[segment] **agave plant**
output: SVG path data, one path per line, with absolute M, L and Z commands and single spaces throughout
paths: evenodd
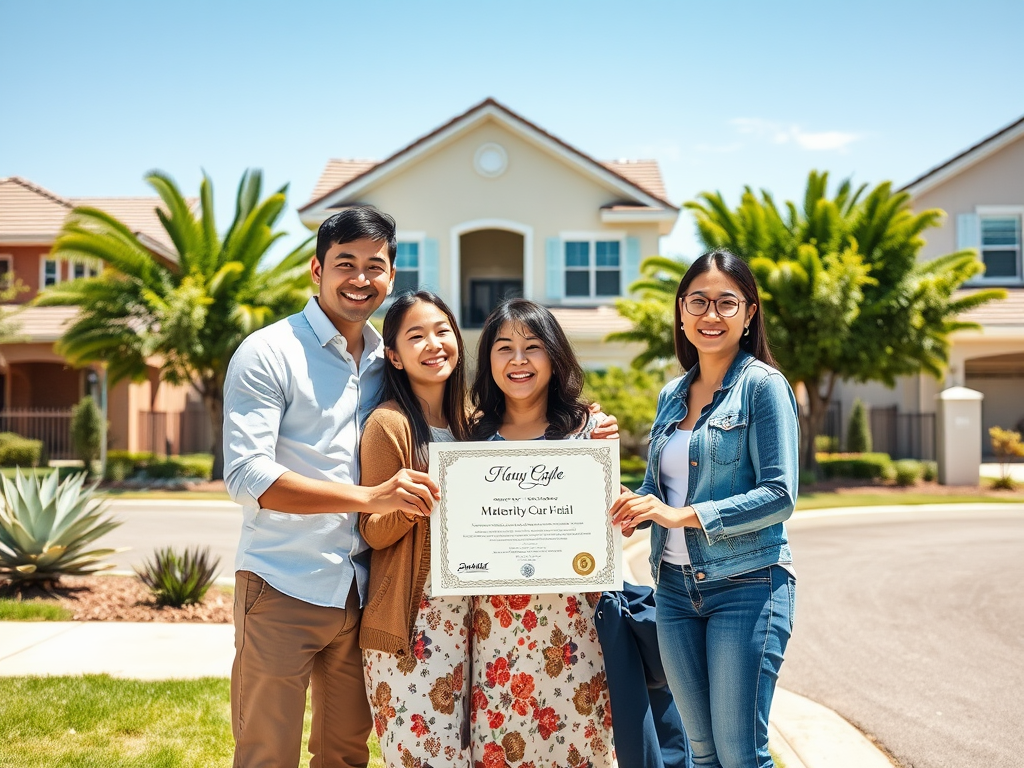
M 145 561 L 141 569 L 136 568 L 136 573 L 142 582 L 150 589 L 158 604 L 178 607 L 201 602 L 214 580 L 220 559 L 216 557 L 211 558 L 209 547 L 188 549 L 180 554 L 169 547 L 155 551 L 152 561 Z
M 92 542 L 121 524 L 105 516 L 105 505 L 93 497 L 97 484 L 84 487 L 85 473 L 76 474 L 59 483 L 58 471 L 53 471 L 40 480 L 38 476 L 24 476 L 18 468 L 14 481 L 0 475 L 3 497 L 0 507 L 0 575 L 8 578 L 16 585 L 34 583 L 52 587 L 62 575 L 85 575 L 115 567 L 113 563 L 101 563 L 103 559 L 120 550 L 114 549 L 87 549 Z

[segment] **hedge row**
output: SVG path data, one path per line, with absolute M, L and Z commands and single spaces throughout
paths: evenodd
M 927 481 L 935 481 L 937 473 L 937 465 L 933 462 L 921 462 L 910 459 L 894 461 L 886 453 L 862 453 L 858 454 L 817 454 L 817 461 L 824 479 L 842 478 L 895 480 L 898 485 L 905 486 L 913 485 L 919 477 Z
M 112 481 L 120 481 L 128 479 L 168 479 L 193 478 L 210 479 L 212 475 L 213 457 L 209 454 L 193 454 L 164 458 L 159 458 L 155 454 L 143 452 L 110 451 L 107 456 L 107 465 L 105 479 Z
M 0 434 L 0 466 L 11 467 L 15 466 L 28 467 L 35 467 L 41 465 L 43 458 L 43 445 L 42 441 L 25 438 L 14 433 L 4 432 Z

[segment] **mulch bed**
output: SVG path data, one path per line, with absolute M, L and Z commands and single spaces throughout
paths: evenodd
M 36 600 L 55 603 L 73 612 L 73 621 L 173 622 L 198 622 L 231 623 L 233 595 L 215 585 L 211 587 L 200 604 L 176 608 L 157 605 L 149 590 L 138 578 L 131 576 L 101 576 L 62 577 L 50 594 L 37 587 L 28 588 L 20 597 L 24 600 Z M 8 583 L 0 585 L 0 597 L 15 598 L 19 597 Z

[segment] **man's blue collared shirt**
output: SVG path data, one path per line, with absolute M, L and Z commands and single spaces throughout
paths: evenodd
M 358 510 L 340 510 L 336 513 L 299 515 L 259 507 L 258 500 L 286 470 L 323 481 L 353 484 L 359 483 L 359 434 L 367 415 L 378 403 L 383 381 L 383 340 L 369 323 L 363 331 L 364 349 L 357 368 L 344 339 L 314 299 L 310 299 L 303 311 L 256 332 L 242 343 L 232 358 L 225 381 L 224 420 L 225 481 L 231 497 L 243 506 L 243 525 L 234 568 L 255 572 L 282 593 L 316 605 L 343 607 L 355 576 L 362 603 L 366 599 L 368 549 L 358 533 Z

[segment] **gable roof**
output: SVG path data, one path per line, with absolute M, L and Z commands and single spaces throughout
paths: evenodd
M 160 222 L 155 209 L 163 204 L 159 197 L 95 197 L 65 198 L 21 177 L 13 176 L 0 179 L 0 241 L 49 244 L 57 237 L 70 211 L 76 206 L 87 206 L 97 208 L 119 219 L 135 233 L 146 246 L 165 258 L 176 261 L 172 242 Z
M 331 207 L 332 198 L 337 200 L 356 194 L 370 184 L 391 173 L 423 152 L 473 127 L 490 117 L 531 141 L 559 153 L 582 170 L 617 188 L 632 202 L 655 209 L 678 212 L 679 208 L 668 201 L 657 162 L 653 160 L 601 162 L 554 136 L 492 98 L 488 98 L 434 130 L 410 143 L 382 161 L 362 160 L 331 160 L 321 175 L 311 198 L 299 211 L 300 216 L 314 209 Z
M 1024 136 L 1024 117 L 1021 118 L 990 135 L 952 158 L 934 167 L 902 187 L 899 191 L 905 191 L 915 196 L 934 188 L 948 179 L 960 173 Z

